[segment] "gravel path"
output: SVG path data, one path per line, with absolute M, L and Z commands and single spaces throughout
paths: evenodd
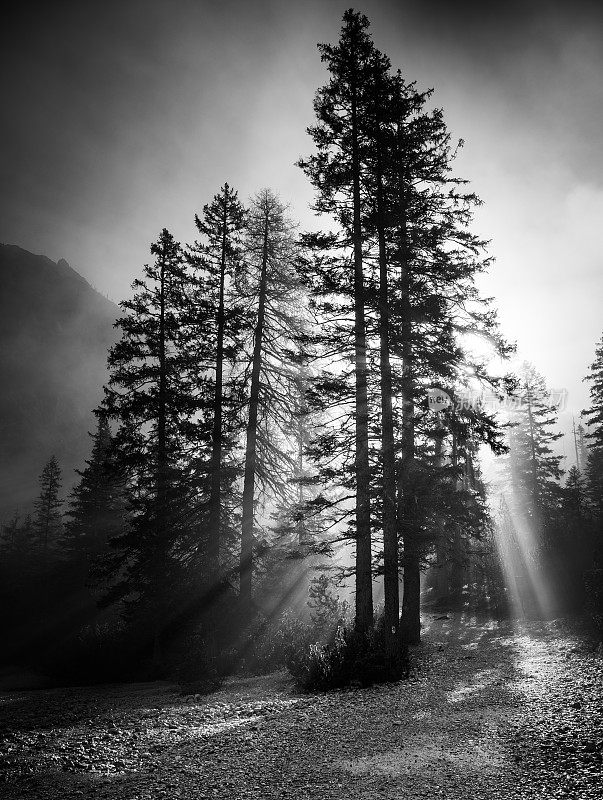
M 560 623 L 501 624 L 454 615 L 446 619 L 426 618 L 424 643 L 415 654 L 419 665 L 411 679 L 397 684 L 311 696 L 295 695 L 286 674 L 231 680 L 223 690 L 207 698 L 179 696 L 172 685 L 159 683 L 5 693 L 0 695 L 0 796 L 8 800 L 89 798 L 96 800 L 135 800 L 169 798 L 364 800 L 432 798 L 495 799 L 603 798 L 603 662 Z

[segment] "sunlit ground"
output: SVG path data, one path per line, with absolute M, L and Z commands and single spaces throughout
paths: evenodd
M 105 686 L 10 694 L 14 702 L 5 707 L 7 760 L 13 789 L 2 798 L 17 800 L 28 796 L 101 799 L 170 797 L 269 800 L 347 800 L 351 797 L 466 798 L 473 800 L 548 800 L 552 797 L 600 798 L 597 755 L 601 680 L 596 661 L 561 621 L 496 620 L 468 611 L 424 614 L 424 645 L 415 651 L 416 662 L 409 680 L 367 688 L 313 695 L 295 694 L 286 673 L 232 678 L 213 696 L 180 696 L 166 683 Z M 575 793 L 567 793 L 566 758 L 571 757 Z

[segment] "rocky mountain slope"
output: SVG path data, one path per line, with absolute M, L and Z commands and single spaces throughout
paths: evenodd
M 43 465 L 53 453 L 63 468 L 65 493 L 74 480 L 74 468 L 82 465 L 90 450 L 89 432 L 96 424 L 91 411 L 99 402 L 106 376 L 106 350 L 117 337 L 113 324 L 120 309 L 99 293 L 62 258 L 56 263 L 43 256 L 33 254 L 16 246 L 0 244 L 0 522 L 16 511 L 27 512 L 37 492 L 37 479 Z

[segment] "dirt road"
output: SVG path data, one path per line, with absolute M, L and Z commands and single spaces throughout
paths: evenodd
M 310 696 L 295 695 L 285 674 L 233 680 L 211 697 L 180 697 L 173 686 L 159 683 L 5 693 L 0 694 L 0 795 L 7 800 L 38 798 L 113 800 L 187 798 L 355 800 L 523 798 L 603 798 L 603 662 L 560 622 L 511 624 L 454 615 L 447 619 L 426 618 L 424 642 L 416 655 L 419 667 L 410 680 L 391 685 Z

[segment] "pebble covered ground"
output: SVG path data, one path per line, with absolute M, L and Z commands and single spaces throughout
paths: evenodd
M 296 694 L 286 674 L 231 679 L 222 690 L 208 697 L 181 696 L 171 684 L 155 683 L 0 693 L 0 796 L 5 800 L 90 798 L 96 800 L 156 800 L 160 798 L 209 798 L 269 800 L 390 800 L 423 798 L 516 800 L 603 797 L 603 659 L 563 621 L 503 623 L 458 615 L 425 618 L 424 643 L 413 652 L 417 667 L 409 680 L 382 686 L 307 696 Z

